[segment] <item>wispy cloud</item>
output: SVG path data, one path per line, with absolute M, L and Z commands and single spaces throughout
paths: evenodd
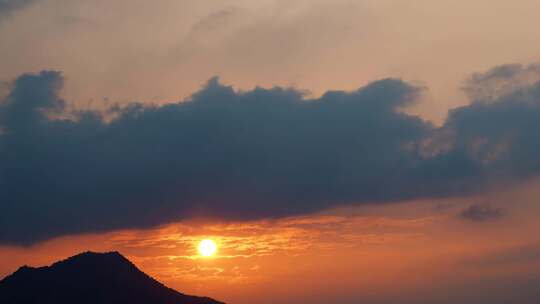
M 480 221 L 478 222 L 485 221 L 494 220 L 502 218 L 506 213 L 503 208 L 498 208 L 494 207 L 487 203 L 482 203 L 478 204 L 474 204 L 461 211 L 458 216 L 463 219 L 473 221 Z
M 36 1 L 37 0 L 0 0 L 0 24 L 8 17 L 16 11 L 25 7 Z

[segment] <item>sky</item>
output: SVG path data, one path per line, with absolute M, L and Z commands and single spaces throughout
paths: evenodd
M 540 2 L 531 0 L 436 0 L 290 0 L 224 1 L 159 0 L 0 0 L 0 209 L 0 278 L 24 265 L 43 266 L 83 251 L 120 251 L 144 271 L 181 292 L 210 296 L 231 303 L 395 303 L 534 304 L 540 302 L 540 241 L 537 236 L 540 180 L 540 36 L 538 32 Z M 196 252 L 199 241 L 211 237 L 218 245 L 217 255 L 205 259 Z

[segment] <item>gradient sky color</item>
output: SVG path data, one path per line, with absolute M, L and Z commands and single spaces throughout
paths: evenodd
M 540 245 L 539 232 L 540 118 L 540 1 L 528 0 L 414 0 L 209 0 L 0 0 L 0 244 L 0 278 L 25 265 L 45 265 L 83 251 L 120 251 L 144 271 L 177 290 L 239 304 L 256 303 L 477 304 L 540 303 Z M 220 249 L 214 258 L 200 258 L 197 244 L 206 237 L 215 241 Z

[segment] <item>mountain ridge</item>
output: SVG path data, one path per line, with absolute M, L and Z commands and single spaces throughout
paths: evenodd
M 122 303 L 141 304 L 145 303 L 166 304 L 225 304 L 212 298 L 187 295 L 166 286 L 138 269 L 134 264 L 117 251 L 102 253 L 87 251 L 54 263 L 49 266 L 38 267 L 22 266 L 13 273 L 0 280 L 0 303 L 15 304 L 62 304 L 66 303 L 95 304 L 112 304 Z

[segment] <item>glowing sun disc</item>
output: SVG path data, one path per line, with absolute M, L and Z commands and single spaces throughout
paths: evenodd
M 198 247 L 198 251 L 200 255 L 204 257 L 208 257 L 212 256 L 216 253 L 217 249 L 217 245 L 216 244 L 213 240 L 209 239 L 204 239 L 199 243 Z

